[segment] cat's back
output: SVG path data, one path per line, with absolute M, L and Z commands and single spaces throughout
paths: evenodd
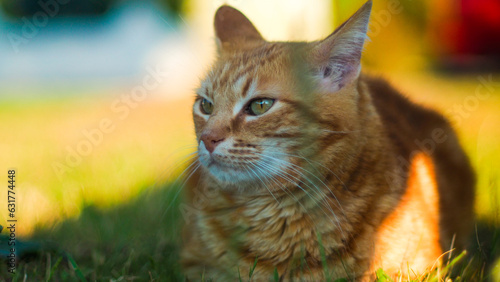
M 360 79 L 367 87 L 373 103 L 383 123 L 385 129 L 391 139 L 395 144 L 399 153 L 406 153 L 412 150 L 419 149 L 416 140 L 424 138 L 433 138 L 432 131 L 436 132 L 435 133 L 436 144 L 445 137 L 439 136 L 438 132 L 445 131 L 448 135 L 453 131 L 445 118 L 435 111 L 416 104 L 412 102 L 393 87 L 384 79 L 366 75 L 362 75 Z M 452 138 L 455 138 L 454 133 Z
M 449 122 L 440 114 L 435 111 L 416 104 L 411 101 L 396 90 L 387 82 L 382 79 L 363 75 L 359 78 L 366 86 L 370 94 L 373 103 L 380 118 L 389 141 L 395 150 L 398 164 L 403 170 L 408 168 L 416 155 L 423 154 L 429 157 L 438 189 L 439 219 L 442 248 L 449 249 L 454 235 L 456 236 L 455 244 L 463 247 L 466 243 L 468 235 L 473 225 L 473 210 L 475 177 L 468 159 L 460 145 L 457 137 Z

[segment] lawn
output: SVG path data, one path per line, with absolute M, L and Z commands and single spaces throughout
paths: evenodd
M 114 111 L 112 105 L 122 94 L 97 93 L 93 89 L 91 95 L 82 91 L 81 95 L 61 95 L 67 98 L 32 99 L 28 101 L 6 100 L 0 104 L 0 151 L 2 158 L 0 169 L 7 184 L 7 169 L 16 169 L 17 234 L 22 260 L 18 265 L 14 276 L 8 273 L 6 263 L 2 261 L 0 267 L 0 281 L 69 280 L 182 280 L 178 259 L 182 217 L 179 211 L 177 193 L 181 188 L 182 181 L 174 181 L 184 165 L 182 161 L 194 149 L 193 130 L 190 119 L 191 96 L 180 100 L 149 99 L 130 109 L 126 116 Z M 479 241 L 472 255 L 478 259 L 464 258 L 470 263 L 468 270 L 475 279 L 480 277 L 500 280 L 500 263 L 494 263 L 500 251 L 500 185 L 498 166 L 500 159 L 500 75 L 489 74 L 456 76 L 427 73 L 395 74 L 386 74 L 390 81 L 414 100 L 443 112 L 451 119 L 478 175 L 476 214 L 480 223 L 475 241 Z M 0 225 L 6 226 L 7 213 L 0 213 Z M 6 207 L 6 195 L 0 196 L 0 208 Z

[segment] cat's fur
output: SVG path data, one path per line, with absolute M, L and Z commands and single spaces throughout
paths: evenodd
M 370 280 L 379 267 L 392 275 L 421 273 L 433 267 L 442 253 L 450 249 L 454 237 L 454 247 L 463 248 L 473 222 L 474 174 L 450 124 L 438 113 L 412 103 L 382 80 L 360 74 L 360 60 L 371 8 L 371 0 L 325 40 L 314 42 L 267 42 L 241 13 L 228 6 L 220 7 L 215 16 L 215 28 L 218 44 L 218 59 L 202 83 L 193 110 L 200 167 L 191 181 L 187 205 L 198 212 L 189 219 L 185 229 L 182 262 L 188 278 L 197 280 L 201 277 L 228 280 L 247 277 L 256 259 L 257 264 L 252 276 L 255 281 L 268 280 L 276 272 L 282 280 L 295 279 L 317 281 L 330 277 Z M 249 115 L 245 107 L 252 98 L 273 98 L 275 102 L 268 112 L 259 116 Z M 204 114 L 200 108 L 202 98 L 213 103 L 213 114 Z

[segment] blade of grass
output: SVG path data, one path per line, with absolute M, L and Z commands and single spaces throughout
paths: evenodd
M 326 281 L 331 281 L 331 278 L 328 269 L 327 264 L 325 251 L 323 246 L 321 238 L 321 234 L 317 233 L 317 235 L 321 260 L 323 266 L 325 278 Z
M 53 273 L 54 273 L 61 262 L 62 261 L 62 257 L 59 257 L 55 263 L 52 267 L 48 276 L 47 281 L 51 281 L 51 279 L 53 275 Z
M 86 280 L 83 274 L 78 266 L 78 264 L 76 262 L 69 253 L 66 253 L 66 256 L 69 262 L 75 271 L 76 274 L 80 281 L 82 281 L 86 282 Z
M 376 272 L 376 281 L 379 282 L 394 282 L 393 279 L 388 276 L 382 268 L 379 268 Z
M 253 265 L 250 269 L 249 272 L 249 278 L 251 279 L 252 276 L 256 267 L 258 261 L 258 257 L 256 257 Z
M 275 266 L 274 273 L 274 280 L 275 282 L 279 282 L 279 274 L 277 269 Z
M 433 274 L 435 275 L 427 281 L 431 282 L 435 282 L 440 281 L 440 277 L 442 276 L 446 276 L 451 268 L 456 264 L 466 255 L 466 251 L 463 251 L 461 254 L 456 257 L 448 264 L 443 268 L 441 270 L 438 275 L 438 273 Z

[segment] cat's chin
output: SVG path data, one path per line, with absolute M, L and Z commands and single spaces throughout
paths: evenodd
M 280 171 L 280 167 L 276 166 L 276 161 L 272 164 L 269 160 L 279 160 L 276 158 L 270 157 L 264 158 L 252 156 L 251 161 L 245 160 L 249 156 L 236 156 L 228 154 L 224 151 L 220 152 L 209 153 L 201 142 L 198 154 L 198 159 L 203 169 L 217 182 L 222 186 L 246 188 L 259 186 L 275 176 L 271 171 Z
M 259 181 L 256 175 L 248 171 L 228 166 L 214 162 L 204 165 L 205 168 L 212 177 L 216 180 L 223 183 L 228 184 L 243 184 L 255 181 Z

